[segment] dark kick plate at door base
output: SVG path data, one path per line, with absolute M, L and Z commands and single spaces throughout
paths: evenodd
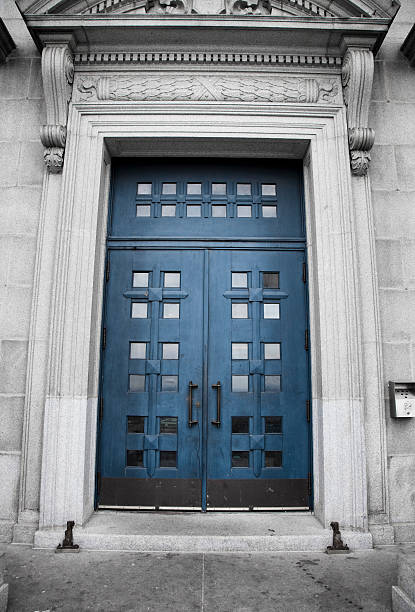
M 99 506 L 166 507 L 190 507 L 194 508 L 201 507 L 201 479 L 152 479 L 114 478 L 102 478 Z
M 231 480 L 208 480 L 207 503 L 208 508 L 247 508 L 251 507 L 274 508 L 302 508 L 309 507 L 308 484 L 308 479 L 285 479 Z

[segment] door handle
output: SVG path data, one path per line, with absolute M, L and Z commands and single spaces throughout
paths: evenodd
M 221 384 L 219 380 L 216 384 L 212 385 L 212 389 L 216 389 L 217 393 L 217 413 L 216 420 L 212 420 L 212 424 L 218 427 L 220 427 L 221 423 Z
M 193 420 L 193 413 L 192 415 L 193 407 L 193 400 L 192 396 L 193 390 L 198 388 L 198 384 L 193 384 L 191 380 L 189 383 L 188 408 L 188 426 L 191 427 L 196 424 L 198 424 L 198 420 Z

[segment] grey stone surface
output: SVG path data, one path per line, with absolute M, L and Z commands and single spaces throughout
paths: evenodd
M 398 287 L 402 286 L 402 261 L 401 242 L 398 240 L 382 240 L 376 240 L 377 256 L 377 261 L 379 285 L 381 287 Z
M 20 451 L 21 447 L 23 412 L 23 408 L 24 398 L 11 396 L 5 397 L 0 395 L 0 413 L 2 416 L 0 422 L 0 449 L 4 451 Z
M 415 480 L 413 476 L 415 472 L 415 455 L 412 453 L 407 455 L 403 454 L 395 455 L 391 456 L 389 461 L 390 479 L 393 483 L 393 494 L 391 497 L 391 515 L 392 521 L 397 523 L 410 522 L 415 522 Z
M 8 585 L 6 582 L 6 553 L 0 549 L 0 612 L 6 612 L 7 608 L 8 594 Z
M 180 554 L 94 553 L 82 551 L 76 555 L 57 555 L 52 551 L 35 551 L 24 547 L 8 546 L 9 585 L 9 612 L 32 612 L 36 610 L 103 610 L 107 612 L 132 611 L 183 612 L 200 610 L 219 612 L 290 612 L 364 610 L 370 612 L 389 612 L 391 608 L 391 586 L 397 583 L 397 549 L 394 547 L 339 556 L 330 556 L 323 553 L 231 554 Z
M 0 516 L 7 521 L 12 521 L 16 520 L 18 496 L 18 486 L 20 474 L 20 454 L 12 453 L 0 453 L 0 472 L 1 476 L 0 483 Z M 4 525 L 6 527 L 5 536 L 12 525 L 8 523 Z
M 413 552 L 403 551 L 398 558 L 398 575 L 397 586 L 393 586 L 392 591 L 392 606 L 393 612 L 415 612 L 415 553 Z

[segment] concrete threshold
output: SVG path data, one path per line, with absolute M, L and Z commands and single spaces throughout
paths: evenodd
M 309 514 L 260 512 L 217 512 L 211 513 L 189 512 L 124 512 L 103 510 L 95 512 L 85 526 L 74 528 L 74 540 L 82 549 L 100 551 L 215 553 L 242 552 L 251 553 L 255 552 L 312 551 L 324 552 L 332 542 L 332 530 L 323 528 L 315 517 Z M 34 548 L 54 548 L 63 540 L 64 527 L 36 531 L 34 542 Z M 369 532 L 353 531 L 342 531 L 342 538 L 351 550 L 363 550 L 372 548 L 372 537 Z

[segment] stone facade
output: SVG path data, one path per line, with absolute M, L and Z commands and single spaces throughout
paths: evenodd
M 17 47 L 0 66 L 0 163 L 1 209 L 0 246 L 2 265 L 0 275 L 0 539 L 20 541 L 29 539 L 38 523 L 42 453 L 44 403 L 47 390 L 40 376 L 26 378 L 28 364 L 33 375 L 37 356 L 28 355 L 28 340 L 31 333 L 32 347 L 43 346 L 47 361 L 47 332 L 52 320 L 41 321 L 34 330 L 35 312 L 42 306 L 36 257 L 40 258 L 42 249 L 50 252 L 49 267 L 53 270 L 55 242 L 43 244 L 43 232 L 37 233 L 40 218 L 41 227 L 54 223 L 52 208 L 58 209 L 59 193 L 57 178 L 47 173 L 43 162 L 44 150 L 39 135 L 41 125 L 62 124 L 45 105 L 42 83 L 40 55 L 13 0 L 3 0 L 0 14 Z M 349 128 L 374 128 L 375 138 L 369 172 L 373 206 L 382 343 L 383 371 L 381 375 L 385 400 L 386 433 L 373 415 L 379 407 L 375 405 L 372 417 L 364 416 L 367 452 L 369 522 L 375 542 L 385 543 L 415 541 L 415 419 L 394 420 L 389 417 L 387 380 L 415 380 L 415 328 L 412 314 L 415 308 L 415 214 L 413 207 L 415 192 L 415 133 L 414 112 L 415 72 L 400 52 L 400 47 L 415 20 L 415 7 L 412 0 L 402 0 L 402 5 L 375 59 L 374 81 L 368 122 L 349 123 Z M 125 101 L 126 88 L 107 76 L 95 81 L 88 72 L 88 59 L 81 55 L 76 60 L 74 99 L 78 104 L 88 101 L 109 103 Z M 270 102 L 281 102 L 281 96 L 294 96 L 294 102 L 318 103 L 320 94 L 330 96 L 330 81 L 325 75 L 322 92 L 315 85 L 292 92 L 292 88 L 268 80 L 266 84 Z M 128 100 L 151 101 L 142 82 L 137 80 L 127 86 Z M 367 133 L 351 147 L 364 163 L 371 144 Z M 42 141 L 45 147 L 63 149 L 57 135 L 43 130 Z M 178 102 L 192 101 L 187 82 L 180 88 L 175 81 Z M 243 94 L 255 102 L 255 87 L 239 88 L 235 102 L 244 101 Z M 223 102 L 233 78 L 228 76 L 214 101 Z M 77 407 L 80 422 L 87 410 L 94 411 L 92 398 L 84 407 L 80 398 Z M 357 254 L 363 267 L 369 252 L 362 245 Z M 165 74 L 158 85 L 161 92 L 172 88 Z M 227 12 L 239 11 L 244 3 L 226 3 Z M 270 5 L 264 2 L 252 9 L 267 15 Z M 164 11 L 169 3 L 155 2 L 149 9 Z M 41 203 L 42 184 L 45 180 L 49 201 Z M 367 287 L 362 287 L 362 320 L 366 317 L 364 299 Z M 24 419 L 25 396 L 32 406 Z M 260 90 L 267 79 L 264 75 L 255 86 Z M 331 78 L 334 83 L 341 87 L 338 73 Z M 365 461 L 365 457 L 356 452 L 356 461 Z M 341 104 L 334 95 L 328 103 Z M 43 458 L 43 466 L 51 459 L 47 453 Z M 89 472 L 86 464 L 77 475 Z M 371 446 L 371 438 L 378 440 L 378 446 Z M 21 466 L 22 447 L 26 458 Z M 373 344 L 372 337 L 362 343 Z M 44 486 L 44 500 L 49 498 Z M 287 84 L 291 75 L 284 74 Z M 94 398 L 94 389 L 87 397 Z M 284 65 L 286 73 L 292 67 Z M 57 412 L 57 402 L 51 408 Z M 375 282 L 373 292 L 378 296 Z
M 369 122 L 375 128 L 376 136 L 372 155 L 371 178 L 375 226 L 384 366 L 385 392 L 387 397 L 386 380 L 413 380 L 415 376 L 415 327 L 411 313 L 415 307 L 415 209 L 415 102 L 415 71 L 399 50 L 415 21 L 415 5 L 407 0 L 402 6 L 375 60 L 375 74 Z M 396 542 L 415 541 L 415 483 L 412 477 L 415 467 L 415 419 L 401 420 L 390 419 L 388 401 L 386 399 L 387 439 L 391 521 L 394 526 Z

